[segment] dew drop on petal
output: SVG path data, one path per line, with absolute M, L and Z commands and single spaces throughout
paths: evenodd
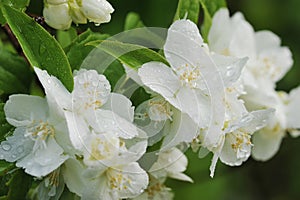
M 1 146 L 3 150 L 8 151 L 11 149 L 11 145 L 9 143 L 3 142 Z

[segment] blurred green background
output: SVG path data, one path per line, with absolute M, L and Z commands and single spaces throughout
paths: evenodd
M 241 199 L 272 199 L 277 200 L 300 199 L 300 157 L 297 152 L 300 152 L 300 138 L 290 138 L 288 135 L 283 141 L 281 148 L 275 157 L 264 163 L 255 161 L 250 159 L 240 167 L 228 167 L 219 162 L 217 166 L 215 177 L 212 180 L 209 176 L 209 168 L 211 155 L 199 160 L 195 154 L 188 152 L 189 160 L 189 166 L 187 172 L 194 180 L 194 184 L 191 184 L 178 181 L 168 180 L 167 185 L 173 188 L 175 192 L 175 199 L 197 200 L 200 199 L 220 199 L 224 200 Z M 255 30 L 269 29 L 279 35 L 282 39 L 282 44 L 289 47 L 293 53 L 294 61 L 294 65 L 292 69 L 283 80 L 279 82 L 278 89 L 288 91 L 294 87 L 300 85 L 300 0 L 228 0 L 227 2 L 231 13 L 238 11 L 243 12 L 247 20 L 254 26 Z M 100 31 L 107 32 L 113 34 L 122 31 L 126 14 L 130 11 L 134 11 L 140 14 L 141 18 L 146 26 L 168 27 L 171 23 L 177 6 L 177 0 L 110 0 L 115 9 L 111 23 L 103 25 L 99 27 Z
M 264 163 L 255 161 L 250 159 L 240 167 L 228 167 L 219 162 L 217 166 L 215 177 L 212 180 L 209 176 L 209 170 L 211 155 L 206 156 L 204 159 L 198 159 L 196 154 L 188 152 L 189 162 L 189 166 L 187 172 L 194 180 L 194 184 L 170 180 L 166 184 L 172 187 L 175 193 L 175 199 L 197 200 L 200 199 L 219 199 L 223 200 L 242 199 L 271 199 L 277 200 L 300 199 L 300 157 L 297 152 L 300 152 L 300 138 L 290 138 L 288 135 L 284 140 L 280 150 L 274 158 Z M 279 35 L 282 39 L 283 45 L 289 46 L 293 53 L 294 61 L 294 66 L 284 79 L 279 82 L 278 89 L 288 91 L 292 88 L 300 85 L 300 0 L 227 0 L 228 6 L 232 13 L 239 11 L 243 12 L 247 20 L 254 26 L 255 30 L 269 29 Z M 109 0 L 115 9 L 112 20 L 109 24 L 104 24 L 96 28 L 100 32 L 115 34 L 123 30 L 125 18 L 128 12 L 133 11 L 138 13 L 146 26 L 163 27 L 168 28 L 172 22 L 177 5 L 177 0 Z M 42 1 L 31 1 L 35 8 L 42 6 Z

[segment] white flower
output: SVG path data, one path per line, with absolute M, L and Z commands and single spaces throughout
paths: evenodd
M 256 131 L 264 127 L 268 122 L 274 111 L 272 108 L 268 110 L 264 110 L 254 111 L 249 113 L 245 113 L 241 118 L 235 120 L 229 121 L 225 124 L 223 129 L 224 133 L 223 137 L 220 141 L 220 146 L 215 149 L 213 159 L 210 168 L 211 173 L 210 176 L 213 177 L 216 164 L 219 157 L 222 163 L 232 166 L 238 166 L 248 159 L 251 154 L 252 143 L 251 142 L 251 135 Z
M 16 166 L 24 168 L 25 172 L 33 176 L 40 177 L 45 176 L 60 166 L 68 157 L 64 152 L 63 148 L 57 143 L 57 136 L 66 134 L 67 129 L 61 129 L 59 124 L 51 117 L 54 117 L 49 110 L 46 100 L 40 97 L 25 95 L 12 95 L 6 103 L 4 108 L 7 121 L 11 124 L 16 127 L 13 135 L 7 138 L 7 140 L 2 142 L 0 147 L 1 155 L 1 159 L 4 159 L 9 162 L 16 162 Z
M 275 155 L 279 149 L 281 142 L 287 131 L 288 131 L 295 136 L 300 132 L 296 131 L 300 128 L 299 115 L 300 112 L 298 104 L 299 102 L 299 94 L 300 92 L 299 87 L 290 92 L 290 94 L 286 94 L 285 92 L 276 92 L 275 90 L 266 94 L 260 96 L 256 96 L 256 98 L 251 98 L 251 94 L 244 97 L 249 102 L 249 104 L 257 107 L 272 108 L 276 109 L 275 115 L 269 122 L 266 127 L 262 129 L 255 133 L 253 137 L 253 141 L 254 147 L 253 146 L 252 156 L 257 160 L 265 161 L 269 159 Z
M 56 105 L 63 111 L 62 115 L 65 116 L 69 131 L 69 137 L 74 147 L 79 150 L 85 148 L 83 146 L 85 139 L 90 132 L 89 127 L 90 126 L 98 132 L 102 132 L 103 130 L 109 128 L 117 134 L 117 136 L 125 139 L 129 139 L 139 135 L 139 130 L 132 124 L 133 120 L 134 112 L 132 105 L 129 99 L 120 94 L 110 93 L 110 85 L 105 76 L 99 74 L 94 70 L 81 70 L 74 76 L 74 89 L 71 94 L 64 87 L 59 80 L 54 77 L 49 76 L 45 71 L 35 68 L 35 70 L 40 80 L 46 91 L 47 96 L 51 96 Z
M 198 29 L 195 24 L 188 20 L 178 20 L 172 24 L 168 31 L 168 35 L 166 43 L 164 47 L 164 52 L 167 59 L 171 66 L 169 67 L 162 63 L 156 62 L 150 62 L 143 65 L 138 71 L 138 73 L 143 83 L 166 99 L 169 103 L 183 113 L 187 114 L 200 128 L 208 128 L 208 132 L 211 137 L 207 137 L 207 144 L 216 145 L 215 135 L 220 133 L 216 130 L 220 130 L 223 123 L 222 121 L 224 116 L 220 113 L 225 109 L 222 107 L 223 81 L 215 65 L 208 54 Z M 190 142 L 197 135 L 197 131 L 185 139 Z
M 103 199 L 113 199 L 132 198 L 142 193 L 148 184 L 148 175 L 139 165 L 136 161 L 145 152 L 145 148 L 141 150 L 141 145 L 133 146 L 127 150 L 126 149 L 123 143 L 110 144 L 108 141 L 97 139 L 96 140 L 92 141 L 89 148 L 91 148 L 90 154 L 84 154 L 84 158 L 83 163 L 77 160 L 69 159 L 66 163 L 64 173 L 64 177 L 66 184 L 70 190 L 78 195 L 83 199 L 96 199 L 94 200 Z M 108 150 L 108 146 L 114 146 Z M 91 162 L 98 162 L 96 165 Z M 136 156 L 132 156 L 134 151 Z M 143 146 L 147 146 L 145 142 Z
M 283 77 L 293 64 L 291 53 L 287 47 L 281 47 L 281 42 L 279 37 L 270 31 L 263 31 L 255 32 L 250 24 L 246 21 L 241 13 L 236 13 L 230 18 L 228 10 L 223 8 L 216 12 L 214 16 L 208 38 L 210 50 L 220 54 L 239 57 L 248 57 L 249 59 L 245 70 L 243 74 L 243 78 L 246 86 L 259 88 L 264 85 L 259 85 L 254 82 L 258 79 L 264 79 L 259 81 L 262 83 L 269 82 L 275 87 L 275 83 Z
M 69 29 L 71 25 L 72 21 L 72 19 L 70 15 L 69 14 L 70 9 L 68 4 L 67 3 L 55 4 L 45 3 L 44 9 L 43 11 L 43 15 L 45 19 L 45 22 L 50 26 L 56 29 L 63 30 Z

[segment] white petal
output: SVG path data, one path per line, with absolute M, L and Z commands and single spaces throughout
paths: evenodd
M 207 56 L 202 46 L 203 44 L 203 40 L 196 25 L 189 20 L 179 20 L 174 22 L 168 30 L 167 39 L 164 48 L 164 53 L 168 61 L 171 65 L 174 70 L 175 70 L 187 64 L 194 66 L 198 66 L 204 62 L 203 59 Z
M 244 115 L 238 122 L 238 124 L 233 124 L 235 125 L 231 126 L 236 128 L 228 128 L 232 130 L 229 131 L 235 131 L 233 130 L 239 129 L 244 132 L 250 134 L 251 134 L 267 125 L 271 118 L 272 119 L 273 118 L 275 113 L 275 109 L 268 109 L 264 110 L 261 110 L 253 111 Z
M 132 198 L 142 193 L 145 188 L 146 190 L 148 183 L 148 176 L 146 172 L 135 162 L 126 165 L 118 167 L 117 167 L 106 172 L 108 179 L 108 183 L 113 183 L 111 182 L 112 180 L 114 184 L 114 178 L 118 178 L 118 174 L 122 174 L 122 178 L 119 183 L 119 180 L 115 181 L 117 188 L 112 188 L 111 189 L 113 194 L 114 192 L 118 194 L 118 198 L 122 199 L 123 198 Z M 124 183 L 120 185 L 119 186 L 120 182 Z M 119 190 L 118 187 L 119 187 L 121 188 Z
M 244 58 L 240 59 L 234 57 L 224 56 L 218 54 L 214 54 L 213 56 L 212 54 L 212 58 L 215 63 L 220 71 L 222 77 L 224 82 L 224 84 L 226 87 L 230 86 L 240 78 L 242 70 L 248 60 L 248 58 Z
M 81 150 L 83 147 L 84 141 L 87 134 L 89 133 L 88 126 L 83 117 L 75 113 L 67 111 L 65 111 L 65 117 L 67 122 L 69 133 L 69 137 L 72 144 L 76 149 Z
M 225 141 L 219 158 L 224 163 L 230 166 L 238 166 L 248 159 L 251 153 L 250 135 L 241 135 L 232 133 L 228 133 L 225 137 Z
M 219 153 L 214 153 L 213 156 L 209 170 L 210 170 L 210 177 L 213 178 L 214 176 L 216 165 L 219 158 Z
M 95 118 L 89 118 L 88 122 L 94 129 L 95 131 L 100 133 L 113 132 L 119 137 L 126 139 L 129 139 L 135 137 L 139 135 L 139 133 L 136 126 L 132 123 L 119 116 L 115 113 L 109 110 L 104 110 L 100 109 L 95 111 L 95 116 L 90 116 Z
M 170 129 L 164 139 L 162 144 L 161 151 L 164 151 L 173 147 L 181 143 L 182 142 L 190 142 L 197 136 L 198 132 L 198 127 L 189 116 L 185 114 L 178 111 L 174 111 L 173 120 L 171 123 L 171 125 Z
M 30 123 L 34 120 L 40 120 L 44 121 L 47 117 L 48 113 L 48 107 L 47 103 L 45 99 L 37 96 L 33 96 L 25 95 L 17 94 L 19 95 L 11 95 L 6 103 L 4 107 L 6 118 L 8 122 L 15 126 L 22 126 L 26 125 Z
M 117 114 L 121 117 L 125 119 L 130 122 L 133 122 L 134 112 L 134 108 L 132 105 L 131 101 L 125 96 L 121 94 L 113 93 L 111 93 L 107 101 L 101 108 L 102 109 L 106 110 L 110 110 Z
M 179 105 L 175 96 L 181 86 L 181 84 L 178 78 L 174 73 L 171 68 L 167 67 L 165 64 L 157 62 L 151 62 L 144 64 L 138 71 L 138 75 L 139 75 L 143 83 L 154 91 L 160 94 L 161 95 L 169 102 L 174 106 L 178 108 L 180 106 Z
M 193 181 L 190 177 L 183 173 L 173 173 L 171 172 L 167 175 L 171 178 L 183 181 L 185 181 L 193 183 Z
M 68 159 L 64 164 L 62 168 L 62 172 L 63 174 L 64 180 L 69 190 L 74 193 L 80 196 L 81 196 L 83 192 L 83 188 L 85 187 L 87 183 L 85 178 L 83 177 L 83 173 L 85 169 L 84 167 L 78 160 L 74 159 Z
M 23 127 L 18 127 L 20 128 L 16 128 L 13 135 L 6 138 L 6 141 L 2 141 L 0 147 L 0 159 L 3 159 L 9 162 L 14 162 L 24 157 L 32 151 L 32 148 L 34 144 L 34 142 L 28 138 L 24 137 L 25 132 L 26 134 L 26 129 Z
M 45 163 L 40 163 L 39 161 L 41 160 L 36 161 L 34 152 L 32 153 L 27 156 L 18 161 L 17 161 L 16 165 L 17 167 L 21 167 L 25 169 L 25 172 L 33 176 L 38 177 L 42 177 L 47 175 L 56 169 L 67 159 L 68 159 L 68 156 L 62 155 L 52 155 L 51 154 L 52 158 L 45 158 L 46 163 L 50 163 L 46 165 L 42 165 Z
M 114 12 L 114 10 L 110 3 L 105 0 L 99 0 L 95 1 L 91 0 L 84 0 L 82 1 L 81 10 L 84 14 L 89 20 L 90 21 L 94 22 L 97 24 L 109 22 L 111 18 L 110 14 Z
M 290 92 L 289 97 L 289 101 L 287 107 L 287 127 L 290 128 L 295 129 L 299 129 L 300 127 L 300 109 L 299 105 L 300 101 L 300 87 L 297 87 Z
M 125 70 L 127 76 L 133 80 L 139 85 L 143 85 L 143 84 L 138 74 L 137 70 L 131 68 L 124 64 L 123 65 L 123 66 Z
M 280 127 L 277 127 L 278 130 L 274 130 L 265 128 L 261 130 L 253 135 L 253 144 L 252 157 L 257 160 L 261 161 L 265 161 L 271 158 L 276 154 L 279 149 L 282 139 L 285 133 L 285 131 L 284 130 L 280 130 Z
M 220 52 L 228 48 L 228 44 L 231 38 L 230 33 L 232 32 L 229 30 L 230 24 L 229 12 L 228 9 L 222 8 L 217 11 L 214 15 L 212 20 L 212 24 L 208 35 L 208 38 L 210 49 L 216 52 Z
M 182 87 L 178 92 L 176 96 L 179 108 L 178 109 L 184 113 L 188 114 L 193 121 L 201 127 L 207 127 L 209 124 L 211 117 L 212 119 L 211 112 L 211 101 L 209 97 L 198 90 L 194 90 L 187 87 Z
M 46 23 L 50 26 L 56 29 L 63 30 L 69 29 L 71 25 L 72 21 L 72 20 L 69 14 L 69 7 L 67 3 L 57 4 L 59 5 L 55 5 L 47 4 L 46 2 L 46 4 L 43 11 L 43 15 L 45 18 Z
M 275 34 L 273 32 L 264 30 L 265 31 L 259 31 L 255 33 L 256 47 L 259 53 L 263 50 L 275 48 L 280 46 L 281 42 L 280 38 Z
M 240 58 L 248 56 L 250 59 L 255 57 L 255 46 L 254 31 L 251 25 L 246 21 L 241 13 L 236 13 L 231 19 L 229 16 L 229 11 L 226 9 L 221 9 L 217 12 L 216 12 L 213 18 L 212 25 L 208 37 L 209 45 L 212 51 L 217 52 L 223 55 L 228 55 L 240 57 Z
M 39 79 L 45 90 L 46 95 L 51 117 L 55 118 L 56 117 L 60 117 L 60 119 L 63 115 L 63 109 L 70 109 L 71 103 L 71 96 L 67 89 L 64 86 L 57 78 L 48 74 L 47 71 L 34 67 L 35 72 L 37 75 Z

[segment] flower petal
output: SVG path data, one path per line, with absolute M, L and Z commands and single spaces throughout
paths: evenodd
M 32 148 L 34 144 L 34 142 L 28 138 L 24 137 L 25 132 L 26 134 L 26 129 L 23 127 L 18 127 L 20 128 L 16 128 L 13 135 L 6 138 L 6 141 L 2 141 L 0 147 L 0 159 L 3 159 L 9 162 L 14 162 L 24 157 L 32 151 Z
M 223 77 L 224 86 L 227 87 L 231 86 L 234 83 L 240 78 L 242 71 L 248 59 L 249 58 L 243 58 L 241 59 L 233 57 L 218 55 L 220 54 L 215 54 L 211 56 L 214 62 L 217 66 L 221 74 L 222 79 Z
M 210 49 L 215 52 L 219 53 L 223 55 L 228 55 L 240 57 L 240 58 L 245 57 L 249 57 L 250 59 L 255 58 L 256 54 L 255 48 L 255 44 L 254 31 L 251 25 L 246 21 L 241 13 L 237 13 L 231 18 L 230 18 L 228 9 L 223 8 L 216 12 L 214 15 L 208 38 Z
M 76 149 L 81 150 L 83 147 L 84 141 L 87 134 L 89 133 L 88 126 L 83 117 L 75 113 L 67 111 L 65 111 L 65 117 L 66 119 L 69 132 L 69 137 L 72 144 Z
M 106 110 L 110 110 L 117 114 L 121 117 L 125 119 L 130 122 L 133 122 L 134 114 L 134 107 L 133 107 L 131 102 L 126 96 L 119 94 L 115 93 L 111 93 L 107 101 L 101 108 L 102 109 Z
M 287 127 L 289 128 L 296 129 L 300 129 L 300 109 L 299 105 L 300 99 L 300 87 L 297 87 L 290 92 L 289 97 L 289 102 L 287 106 Z
M 181 84 L 178 78 L 174 73 L 171 68 L 167 67 L 165 64 L 157 62 L 150 62 L 145 64 L 138 70 L 138 74 L 145 85 L 161 95 L 169 102 L 174 106 L 178 108 L 180 107 L 175 95 L 178 91 L 181 86 Z
M 44 88 L 46 94 L 48 105 L 49 105 L 50 117 L 55 119 L 56 118 L 61 119 L 63 116 L 63 109 L 70 109 L 70 108 L 72 101 L 70 93 L 68 91 L 60 81 L 55 77 L 48 74 L 47 71 L 34 67 L 35 72 Z
M 171 65 L 174 70 L 176 70 L 181 67 L 187 64 L 194 66 L 200 66 L 198 65 L 203 64 L 204 60 L 207 55 L 203 48 L 203 40 L 199 32 L 198 27 L 194 23 L 189 20 L 176 20 L 171 26 L 168 30 L 168 34 L 166 42 L 164 48 L 164 53 L 168 61 Z
M 198 132 L 198 127 L 188 115 L 174 110 L 173 120 L 171 123 L 170 131 L 169 129 L 164 139 L 161 147 L 161 151 L 164 151 L 173 147 L 183 142 L 190 142 L 197 136 Z
M 48 113 L 48 107 L 47 103 L 45 99 L 37 96 L 33 96 L 18 94 L 16 95 L 11 95 L 5 105 L 4 108 L 5 113 L 7 121 L 11 124 L 17 127 L 26 125 L 30 123 L 34 120 L 40 120 L 44 121 L 47 117 Z
M 126 120 L 118 115 L 112 111 L 99 109 L 95 111 L 94 116 L 92 116 L 87 120 L 90 125 L 96 132 L 101 133 L 112 132 L 118 136 L 124 139 L 130 139 L 139 135 L 139 133 L 137 127 L 132 123 Z
M 72 159 L 68 159 L 64 164 L 62 168 L 62 172 L 64 179 L 65 182 L 69 190 L 74 193 L 80 196 L 83 192 L 84 187 L 87 185 L 87 182 L 83 175 L 85 168 L 78 160 L 74 159 L 70 158 Z
M 255 133 L 252 138 L 253 138 L 253 145 L 252 156 L 255 160 L 264 161 L 265 161 L 271 158 L 276 154 L 279 149 L 282 139 L 285 133 L 286 132 L 278 127 L 276 131 L 272 129 L 266 128 L 263 129 Z
M 144 189 L 146 189 L 149 182 L 147 173 L 140 167 L 138 163 L 134 162 L 133 162 L 126 165 L 120 166 L 113 169 L 111 168 L 108 172 L 107 170 L 108 183 L 112 183 L 111 180 L 116 180 L 113 178 L 117 178 L 120 173 L 122 178 L 122 184 L 123 185 L 119 185 L 121 182 L 116 181 L 116 187 L 110 188 L 112 189 L 112 193 L 115 193 L 114 192 L 118 194 L 118 198 L 122 199 L 125 198 L 132 198 L 142 193 Z M 117 189 L 120 188 L 119 190 Z
M 24 168 L 26 173 L 36 177 L 42 177 L 47 175 L 59 167 L 64 161 L 68 159 L 68 156 L 62 154 L 63 152 L 62 148 L 58 146 L 54 140 L 49 140 L 51 141 L 47 143 L 48 147 L 44 149 L 40 148 L 37 152 L 32 152 L 25 157 L 18 161 L 17 160 L 16 166 Z

